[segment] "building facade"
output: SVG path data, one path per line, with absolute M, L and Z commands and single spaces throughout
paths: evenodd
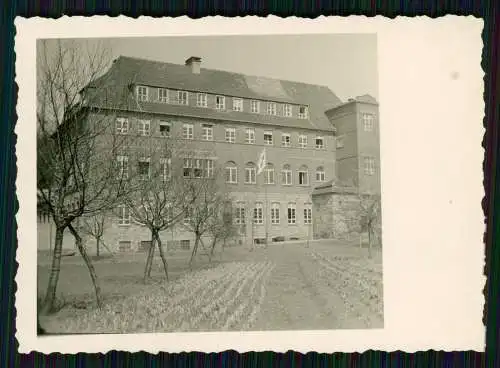
M 201 155 L 183 159 L 184 173 L 197 169 L 216 170 L 230 193 L 233 205 L 233 219 L 239 230 L 237 242 L 244 243 L 317 238 L 326 232 L 314 225 L 323 210 L 315 210 L 314 197 L 319 198 L 318 188 L 333 188 L 335 183 L 348 182 L 364 191 L 380 191 L 379 161 L 378 106 L 376 101 L 368 95 L 344 103 L 327 87 L 246 75 L 201 68 L 201 58 L 191 56 L 184 65 L 171 64 L 119 56 L 101 80 L 87 88 L 102 91 L 90 103 L 114 114 L 115 133 L 139 137 L 134 150 L 139 151 L 169 137 L 176 137 Z M 134 223 L 127 208 L 122 207 L 109 219 L 104 236 L 105 243 L 111 248 L 125 250 L 141 249 L 149 240 L 149 229 Z M 194 237 L 180 224 L 160 235 L 166 245 L 188 247 L 192 246 Z M 129 169 L 152 164 L 149 159 L 138 162 L 135 154 L 126 152 L 117 159 Z M 261 173 L 257 175 L 259 158 L 265 152 L 267 164 Z M 38 227 L 50 226 L 45 222 Z

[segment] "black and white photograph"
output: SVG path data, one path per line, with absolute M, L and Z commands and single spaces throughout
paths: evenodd
M 379 137 L 376 51 L 376 34 L 308 35 L 91 39 L 42 39 L 37 42 L 37 250 L 38 310 L 40 327 L 49 334 L 269 330 L 366 329 L 383 328 L 383 303 Z M 257 51 L 268 44 L 276 45 L 272 54 Z
M 62 352 L 149 351 L 281 351 L 448 350 L 477 349 L 483 343 L 483 215 L 481 207 L 482 118 L 481 23 L 473 19 L 394 19 L 328 18 L 313 20 L 266 18 L 149 19 L 67 17 L 59 20 L 29 19 L 17 21 L 16 76 L 19 92 L 16 156 L 18 168 L 16 189 L 19 200 L 16 290 L 16 335 L 22 351 Z

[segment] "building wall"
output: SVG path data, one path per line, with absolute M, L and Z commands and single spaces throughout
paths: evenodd
M 358 148 L 360 159 L 359 182 L 360 190 L 361 192 L 380 193 L 380 147 L 379 122 L 378 105 L 369 103 L 357 103 L 357 114 Z M 366 175 L 363 169 L 363 159 L 366 155 L 375 159 L 375 173 L 372 175 Z M 365 112 L 374 116 L 374 121 L 373 130 L 368 132 L 364 130 L 362 117 Z
M 378 105 L 375 103 L 354 100 L 328 111 L 327 115 L 336 128 L 337 132 L 336 169 L 337 179 L 342 182 L 359 186 L 361 192 L 380 193 L 380 148 Z M 364 166 L 365 157 L 369 157 L 374 159 L 375 167 L 375 171 L 372 175 L 365 173 Z M 371 114 L 374 118 L 373 130 L 365 132 L 363 118 L 363 114 Z M 343 142 L 343 146 L 339 145 L 339 141 Z
M 315 239 L 333 238 L 334 239 L 347 239 L 358 233 L 359 233 L 360 205 L 357 195 L 336 193 L 326 193 L 313 196 L 313 212 L 315 213 L 314 234 Z

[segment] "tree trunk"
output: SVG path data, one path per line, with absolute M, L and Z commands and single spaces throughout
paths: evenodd
M 162 245 L 158 232 L 155 233 L 156 241 L 156 242 L 158 246 L 160 254 L 164 268 L 165 273 L 167 281 L 167 282 L 169 281 L 168 272 L 168 266 L 166 258 L 164 252 L 162 248 Z
M 209 262 L 210 264 L 214 253 L 215 248 L 217 239 L 218 238 L 214 237 L 212 243 L 210 252 L 209 257 Z
M 192 262 L 196 253 L 198 246 L 199 241 L 199 237 L 198 234 L 196 234 L 195 243 L 193 247 L 193 248 L 189 263 L 190 268 L 191 268 Z
M 113 253 L 108 246 L 103 242 L 105 241 L 102 241 L 102 246 L 105 247 L 108 252 L 113 256 L 115 255 Z
M 98 282 L 97 273 L 96 275 L 95 269 L 88 255 L 84 246 L 83 247 L 82 239 L 78 233 L 71 224 L 68 227 L 68 228 L 74 237 L 76 246 L 80 253 L 89 271 L 90 276 L 95 290 L 96 300 L 98 308 L 100 309 L 102 308 L 102 304 L 101 291 Z
M 99 257 L 100 255 L 100 237 L 97 237 L 96 240 L 96 256 Z
M 368 238 L 369 242 L 368 247 L 368 254 L 369 258 L 372 258 L 372 243 L 371 228 L 369 228 L 368 231 Z
M 64 230 L 64 227 L 56 227 L 55 237 L 54 248 L 52 255 L 52 262 L 50 274 L 46 292 L 44 299 L 42 308 L 40 312 L 42 314 L 48 314 L 54 311 L 54 305 L 56 298 L 56 292 L 60 271 Z
M 155 240 L 153 235 L 152 234 L 150 248 L 148 249 L 148 253 L 144 274 L 144 283 L 146 283 L 151 273 L 152 263 L 154 255 L 154 244 Z

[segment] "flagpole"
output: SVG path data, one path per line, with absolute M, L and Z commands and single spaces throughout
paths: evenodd
M 266 176 L 264 176 L 265 181 L 264 179 L 265 198 L 265 245 L 267 248 L 268 244 L 268 216 L 269 218 L 267 191 Z

